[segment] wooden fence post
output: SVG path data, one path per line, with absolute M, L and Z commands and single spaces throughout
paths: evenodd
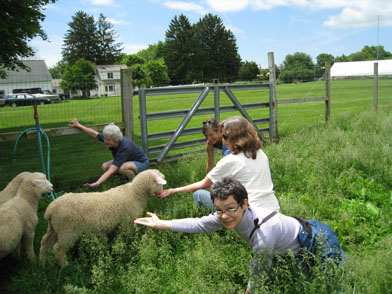
M 121 69 L 121 91 L 122 113 L 122 120 L 125 124 L 125 128 L 124 135 L 133 141 L 134 133 L 134 129 L 133 106 L 133 93 L 131 73 L 131 69 Z
M 374 111 L 377 111 L 378 107 L 378 62 L 375 62 L 374 65 L 374 90 L 373 107 Z
M 276 80 L 276 74 L 275 69 L 274 56 L 273 52 L 269 52 L 268 54 L 269 76 L 269 82 L 270 86 L 269 95 L 269 117 L 270 115 L 269 132 L 270 140 L 275 143 L 279 143 L 278 132 L 278 118 L 277 105 Z
M 326 96 L 325 105 L 325 122 L 328 122 L 330 115 L 330 104 L 331 84 L 331 80 L 330 71 L 331 65 L 330 61 L 326 61 L 325 64 L 325 98 Z

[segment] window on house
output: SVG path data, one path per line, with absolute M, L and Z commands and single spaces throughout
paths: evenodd
M 113 92 L 114 90 L 114 86 L 112 85 L 108 85 L 106 86 L 105 87 L 105 92 Z
M 109 79 L 113 79 L 113 73 L 112 72 L 108 72 L 107 75 L 108 80 Z

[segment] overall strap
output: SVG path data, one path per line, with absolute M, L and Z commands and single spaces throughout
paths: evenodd
M 252 236 L 256 229 L 258 229 L 262 224 L 266 222 L 276 214 L 278 213 L 275 211 L 273 211 L 273 212 L 263 219 L 263 221 L 259 224 L 258 225 L 259 220 L 257 217 L 254 221 L 254 223 L 255 227 L 253 229 L 251 233 L 249 238 L 251 239 Z

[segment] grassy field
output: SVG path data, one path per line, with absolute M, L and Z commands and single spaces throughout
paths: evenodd
M 372 112 L 372 80 L 332 81 L 331 122 L 324 124 L 324 106 L 322 102 L 282 105 L 279 109 L 280 145 L 267 145 L 264 149 L 269 158 L 276 193 L 284 214 L 323 221 L 336 231 L 349 258 L 345 271 L 327 277 L 316 272 L 309 280 L 301 276 L 294 280 L 289 279 L 294 273 L 288 268 L 278 268 L 275 281 L 262 286 L 259 293 L 389 293 L 392 288 L 392 251 L 392 125 L 391 80 L 380 86 L 379 112 Z M 62 271 L 51 258 L 45 268 L 9 257 L 0 260 L 0 293 L 184 293 L 243 293 L 248 279 L 248 263 L 251 257 L 250 247 L 233 232 L 219 231 L 215 233 L 187 235 L 132 226 L 125 223 L 109 236 L 86 236 L 69 252 L 70 266 Z M 110 157 L 110 153 L 96 140 L 83 134 L 50 138 L 51 175 L 56 191 L 86 191 L 81 187 L 84 182 L 95 180 L 100 174 L 100 163 Z M 40 108 L 41 125 L 44 129 L 50 125 L 65 126 L 72 117 L 81 115 L 82 123 L 101 123 L 118 120 L 120 111 L 118 98 L 69 101 Z M 26 170 L 41 170 L 36 141 L 21 140 L 16 159 L 12 157 L 14 142 L 1 143 L 0 170 L 2 177 L 1 189 L 17 173 Z M 185 158 L 175 163 L 166 163 L 155 167 L 165 173 L 169 188 L 188 184 L 204 178 L 205 161 L 198 158 Z M 147 208 L 165 219 L 201 216 L 208 212 L 194 207 L 191 192 L 160 200 L 152 197 Z M 278 85 L 278 98 L 283 99 L 323 96 L 323 81 L 303 84 Z M 148 103 L 148 112 L 175 109 L 185 109 L 193 103 L 192 98 L 185 96 L 173 98 L 157 96 Z M 36 253 L 47 225 L 42 216 L 51 198 L 42 198 L 38 211 L 39 221 L 34 242 Z M 243 104 L 267 98 L 268 93 L 238 92 L 236 95 Z M 4 116 L 16 111 L 32 117 L 32 111 L 25 108 L 1 108 L 1 128 L 6 131 L 16 126 L 3 126 Z M 97 190 L 104 190 L 126 182 L 125 178 L 114 177 Z M 101 105 L 113 103 L 105 106 L 108 116 L 94 114 Z M 73 111 L 54 110 L 71 105 Z M 57 115 L 45 114 L 46 107 Z M 135 117 L 138 112 L 137 99 L 135 99 Z M 88 108 L 82 108 L 82 103 L 90 103 Z M 158 124 L 156 131 L 167 126 Z M 28 126 L 22 123 L 18 128 L 23 129 Z M 136 135 L 140 131 L 136 125 Z
M 50 152 L 50 163 L 51 179 L 57 189 L 69 191 L 79 187 L 84 183 L 96 179 L 100 173 L 100 162 L 111 159 L 111 154 L 96 140 L 84 135 L 74 135 L 50 138 L 50 150 L 44 141 L 44 152 Z M 39 107 L 39 113 L 41 128 L 46 129 L 54 127 L 66 127 L 73 117 L 78 117 L 83 124 L 95 124 L 121 121 L 121 103 L 119 97 L 108 97 L 85 100 L 72 100 Z M 340 113 L 356 115 L 362 111 L 372 109 L 373 82 L 370 78 L 363 80 L 342 80 L 332 81 L 331 92 L 331 119 Z M 14 142 L 0 143 L 0 172 L 2 176 L 0 180 L 0 188 L 5 186 L 16 173 L 26 170 L 42 170 L 37 140 L 26 140 L 22 137 L 14 155 Z M 323 102 L 313 102 L 309 103 L 283 104 L 278 106 L 278 121 L 279 137 L 283 138 L 291 132 L 315 123 L 324 122 L 324 111 L 325 107 Z M 32 107 L 20 107 L 16 108 L 2 107 L 0 111 L 0 132 L 10 132 L 21 131 L 35 124 Z M 174 96 L 152 96 L 147 98 L 147 113 L 171 110 L 190 109 L 198 94 L 181 94 Z M 282 84 L 277 86 L 278 99 L 317 97 L 324 96 L 324 81 L 296 84 Z M 268 102 L 268 90 L 262 91 L 238 91 L 234 93 L 241 103 Z M 183 118 L 178 119 L 150 121 L 147 126 L 150 133 L 174 130 Z M 391 101 L 392 85 L 392 79 L 379 79 L 379 103 L 380 107 Z M 192 118 L 187 127 L 198 127 L 210 116 L 203 115 Z M 268 109 L 261 110 L 250 110 L 249 115 L 253 118 L 268 117 Z M 140 124 L 137 118 L 135 124 L 135 142 L 140 144 Z M 214 104 L 211 92 L 200 107 L 209 107 Z M 134 96 L 134 117 L 138 118 L 139 114 L 138 96 Z M 231 103 L 224 93 L 221 93 L 221 105 L 227 105 Z M 180 140 L 195 139 L 202 138 L 202 134 L 180 138 Z M 221 113 L 222 120 L 239 112 Z M 162 140 L 158 142 L 152 142 L 151 145 L 164 144 L 168 140 Z M 268 127 L 267 123 L 258 127 Z
M 293 132 L 282 138 L 279 145 L 268 145 L 264 150 L 269 158 L 276 194 L 280 202 L 283 213 L 323 221 L 335 230 L 349 258 L 344 271 L 325 274 L 316 269 L 310 278 L 302 276 L 289 265 L 274 268 L 275 279 L 270 282 L 265 281 L 260 287 L 260 293 L 389 293 L 392 288 L 391 276 L 392 272 L 392 167 L 392 103 L 382 107 L 377 114 L 372 111 L 361 112 L 356 115 L 342 114 L 333 118 L 328 125 L 320 122 Z M 0 260 L 1 280 L 0 293 L 65 293 L 69 294 L 106 293 L 243 293 L 248 279 L 248 263 L 251 257 L 250 247 L 234 232 L 222 230 L 206 234 L 183 234 L 137 227 L 125 222 L 111 235 L 86 235 L 68 254 L 70 262 L 69 268 L 59 269 L 51 255 L 45 267 L 23 261 L 16 261 L 9 257 Z M 163 219 L 191 217 L 200 217 L 208 212 L 194 206 L 190 192 L 163 199 L 150 198 L 147 210 L 155 212 Z M 185 158 L 177 163 L 163 164 L 156 167 L 165 174 L 170 188 L 191 183 L 204 177 L 205 162 L 197 158 Z M 42 216 L 50 199 L 41 199 L 38 212 L 39 222 L 36 232 L 35 245 L 36 253 L 47 225 Z

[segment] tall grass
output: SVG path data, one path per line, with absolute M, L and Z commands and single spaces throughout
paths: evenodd
M 337 233 L 349 259 L 343 271 L 333 271 L 328 275 L 316 269 L 311 277 L 301 275 L 286 262 L 274 269 L 275 280 L 261 283 L 258 293 L 390 293 L 392 268 L 392 158 L 392 104 L 388 104 L 377 112 L 369 111 L 355 115 L 342 114 L 331 119 L 327 124 L 320 122 L 291 133 L 282 139 L 279 145 L 268 145 L 264 149 L 269 158 L 275 190 L 284 214 L 323 221 L 332 227 Z M 0 260 L 0 293 L 65 293 L 69 294 L 122 293 L 243 293 L 249 277 L 248 264 L 251 258 L 251 248 L 233 231 L 222 230 L 206 234 L 184 234 L 139 227 L 125 221 L 115 232 L 108 235 L 85 235 L 68 254 L 70 265 L 64 269 L 59 268 L 51 254 L 45 267 L 16 261 L 9 257 Z M 209 212 L 194 206 L 191 193 L 184 193 L 163 199 L 150 198 L 147 210 L 154 212 L 163 219 L 199 217 Z M 205 160 L 198 158 L 184 158 L 175 163 L 163 164 L 156 167 L 165 174 L 169 187 L 176 187 L 194 182 L 204 177 Z M 39 241 L 45 231 L 46 223 L 41 216 L 50 200 L 42 199 L 39 209 L 39 224 L 36 231 L 35 249 L 38 253 Z

